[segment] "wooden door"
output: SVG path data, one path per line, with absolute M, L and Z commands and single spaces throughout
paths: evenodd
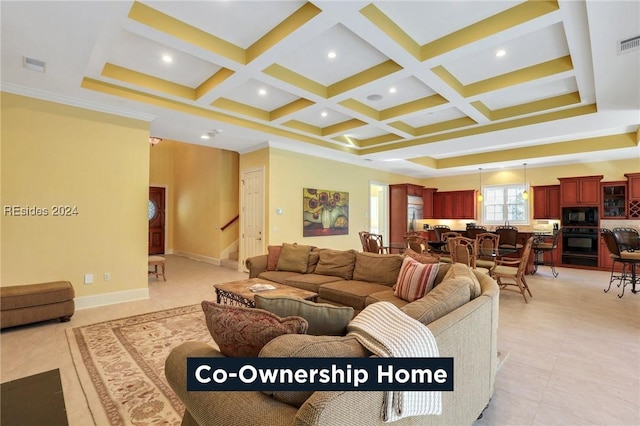
M 242 223 L 242 260 L 241 264 L 245 265 L 244 260 L 250 257 L 263 254 L 265 250 L 263 234 L 265 206 L 264 205 L 264 168 L 243 171 L 242 178 L 242 209 L 241 213 Z
M 164 254 L 165 250 L 165 188 L 159 187 L 149 187 L 148 214 L 149 227 L 148 238 L 148 255 L 159 254 Z

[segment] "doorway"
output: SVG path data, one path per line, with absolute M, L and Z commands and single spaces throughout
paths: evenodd
M 388 197 L 389 190 L 388 185 L 389 184 L 371 181 L 370 184 L 370 198 L 369 221 L 369 232 L 383 235 L 383 241 L 389 241 L 388 234 L 388 220 L 389 216 Z
M 164 254 L 165 250 L 165 188 L 161 187 L 149 187 L 148 214 L 149 229 L 148 236 L 148 255 Z
M 241 186 L 242 190 L 242 206 L 241 210 L 242 226 L 242 247 L 241 254 L 242 258 L 241 265 L 245 264 L 244 260 L 250 257 L 260 255 L 264 253 L 264 198 L 264 168 L 246 170 L 242 172 Z

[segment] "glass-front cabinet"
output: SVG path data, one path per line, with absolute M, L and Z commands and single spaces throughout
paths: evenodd
M 626 209 L 627 205 L 626 199 L 627 187 L 626 182 L 609 182 L 601 184 L 602 190 L 602 218 L 627 218 L 627 213 Z

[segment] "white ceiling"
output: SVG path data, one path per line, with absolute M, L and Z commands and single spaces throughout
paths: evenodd
M 545 1 L 551 10 L 502 27 L 510 13 L 530 6 L 531 1 L 315 1 L 226 1 L 1 1 L 1 90 L 151 121 L 150 133 L 163 138 L 244 152 L 270 146 L 418 177 L 442 176 L 500 167 L 539 166 L 640 157 L 638 143 L 583 152 L 579 148 L 556 156 L 544 151 L 562 142 L 637 131 L 640 120 L 640 47 L 621 54 L 616 50 L 620 41 L 640 35 L 640 1 Z M 45 74 L 23 67 L 24 56 L 47 62 Z M 522 148 L 494 163 L 481 154 Z M 211 76 L 227 72 L 228 78 L 197 91 Z M 549 99 L 577 95 L 572 103 L 549 103 Z M 479 88 L 474 92 L 461 92 L 446 73 L 468 88 Z M 365 79 L 367 69 L 380 70 L 383 63 L 392 68 Z M 487 116 L 477 102 L 494 112 L 507 111 L 507 116 Z M 446 47 L 438 51 L 435 40 L 448 37 Z M 570 67 L 557 66 L 562 57 L 570 57 Z M 204 141 L 200 136 L 221 129 L 215 137 Z M 245 61 L 228 52 L 239 52 L 253 57 Z M 418 58 L 411 46 L 422 46 L 423 56 Z M 545 62 L 554 64 L 553 72 L 543 72 Z M 173 56 L 172 64 L 161 61 L 164 54 Z M 275 39 L 263 49 L 257 41 Z M 383 96 L 378 101 L 366 98 L 374 93 Z M 573 113 L 591 106 L 595 109 L 581 114 Z M 495 57 L 498 49 L 505 49 L 506 56 Z M 336 51 L 336 58 L 327 58 L 328 51 Z M 543 70 L 539 73 L 518 71 L 528 69 Z M 285 109 L 301 102 L 303 107 Z

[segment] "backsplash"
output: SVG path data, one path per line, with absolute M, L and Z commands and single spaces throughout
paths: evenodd
M 601 228 L 614 229 L 612 228 L 623 227 L 634 228 L 640 232 L 640 220 L 601 220 L 600 223 Z
M 446 225 L 455 230 L 465 230 L 468 223 L 473 223 L 473 221 L 467 220 L 454 220 L 432 219 L 425 219 L 418 221 L 420 229 L 424 229 L 421 227 L 425 224 L 429 224 L 429 229 L 433 228 L 436 225 Z M 556 223 L 560 224 L 560 220 L 534 220 L 530 225 L 515 225 L 520 231 L 527 232 L 553 232 L 553 224 Z M 479 225 L 485 226 L 487 230 L 494 231 L 497 225 L 482 225 L 481 223 L 475 222 Z

